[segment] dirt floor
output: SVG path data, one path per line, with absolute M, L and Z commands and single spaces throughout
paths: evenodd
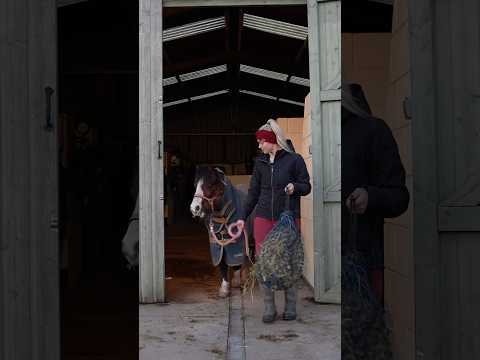
M 217 293 L 220 282 L 217 270 L 211 265 L 208 240 L 205 229 L 202 225 L 184 224 L 168 227 L 166 241 L 166 282 L 167 300 L 166 304 L 140 306 L 140 360 L 157 359 L 188 360 L 193 357 L 197 360 L 226 359 L 229 326 L 229 300 L 218 298 Z M 298 317 L 296 321 L 286 322 L 279 319 L 283 309 L 283 293 L 278 292 L 276 296 L 279 318 L 275 323 L 267 325 L 262 323 L 263 299 L 257 286 L 253 298 L 248 295 L 241 296 L 242 318 L 245 335 L 243 359 L 274 360 L 309 359 L 340 360 L 340 305 L 321 305 L 314 302 L 311 289 L 306 284 L 298 293 Z

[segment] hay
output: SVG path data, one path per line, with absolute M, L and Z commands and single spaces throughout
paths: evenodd
M 369 284 L 366 261 L 359 253 L 353 253 L 342 257 L 342 319 L 341 323 L 342 341 L 342 359 L 349 360 L 387 360 L 392 359 L 390 339 L 390 330 L 386 324 L 386 314 L 382 306 L 375 296 Z
M 303 273 L 304 261 L 304 254 L 302 238 L 296 224 L 291 211 L 287 210 L 280 215 L 280 220 L 267 235 L 262 245 L 262 248 L 254 266 L 251 268 L 244 291 L 253 290 L 256 278 L 263 286 L 273 290 L 284 290 L 293 287 L 300 287 L 302 283 L 301 278 Z

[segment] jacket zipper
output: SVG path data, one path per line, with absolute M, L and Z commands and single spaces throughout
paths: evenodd
M 271 220 L 274 221 L 274 197 L 273 180 L 274 171 L 273 162 L 271 165 L 271 199 L 272 197 L 271 206 L 271 213 L 272 217 Z

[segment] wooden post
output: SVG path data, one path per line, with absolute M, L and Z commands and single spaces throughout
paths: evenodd
M 340 190 L 341 130 L 341 99 L 340 95 L 341 75 L 341 12 L 340 1 L 308 0 L 308 7 L 310 81 L 312 143 L 313 213 L 313 223 L 315 262 L 315 301 L 340 303 L 341 267 L 340 261 L 341 215 Z
M 140 24 L 139 41 L 139 114 L 140 180 L 139 214 L 140 220 L 140 284 L 139 295 L 141 303 L 152 303 L 165 301 L 164 286 L 164 213 L 163 205 L 164 201 L 163 188 L 163 95 L 162 74 L 163 70 L 162 55 L 162 0 L 140 0 L 139 19 Z

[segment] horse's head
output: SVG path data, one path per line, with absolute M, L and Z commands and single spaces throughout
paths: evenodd
M 226 184 L 225 175 L 220 169 L 207 166 L 199 166 L 196 170 L 194 186 L 195 188 L 195 194 L 190 206 L 190 210 L 193 216 L 202 218 L 207 214 L 211 213 L 213 209 L 217 209 L 222 200 Z

